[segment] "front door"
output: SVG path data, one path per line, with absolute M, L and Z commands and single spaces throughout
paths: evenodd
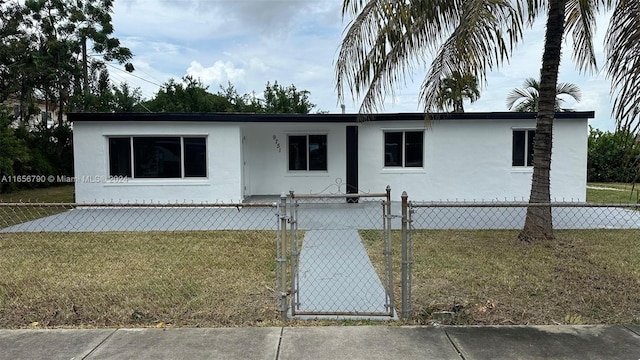
M 358 126 L 347 126 L 346 131 L 346 194 L 358 194 Z M 357 202 L 358 198 L 350 198 L 348 202 Z

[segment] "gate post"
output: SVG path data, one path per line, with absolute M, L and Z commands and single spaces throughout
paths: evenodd
M 299 289 L 298 266 L 300 250 L 298 247 L 299 243 L 298 236 L 298 203 L 295 198 L 295 194 L 293 190 L 290 190 L 290 216 L 291 232 L 289 242 L 290 240 L 290 292 L 291 298 L 290 302 L 291 312 L 291 316 L 294 317 L 298 308 L 300 303 L 299 298 Z
M 286 244 L 287 222 L 287 212 L 286 195 L 283 193 L 280 198 L 279 209 L 279 221 L 276 247 L 277 257 L 276 269 L 277 297 L 277 309 L 282 319 L 287 319 L 287 294 L 286 287 L 287 283 L 286 278 Z
M 384 230 L 385 244 L 384 255 L 386 262 L 385 266 L 386 272 L 386 284 L 387 302 L 388 300 L 387 309 L 392 317 L 394 313 L 394 293 L 393 270 L 393 266 L 392 255 L 393 251 L 392 244 L 392 233 L 391 196 L 391 189 L 389 185 L 386 188 L 386 201 L 383 208 L 384 210 L 383 226 Z
M 411 317 L 411 305 L 410 286 L 409 275 L 410 277 L 409 270 L 410 260 L 408 254 L 408 236 L 407 232 L 408 216 L 408 196 L 405 190 L 401 196 L 401 223 L 402 221 L 401 230 L 402 235 L 401 254 L 402 258 L 401 275 L 401 316 L 405 321 Z

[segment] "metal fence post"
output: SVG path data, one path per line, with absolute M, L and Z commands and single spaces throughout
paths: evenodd
M 413 216 L 414 210 L 410 201 L 408 201 L 407 206 L 408 209 L 407 214 L 407 264 L 408 280 L 406 288 L 407 298 L 407 309 L 408 319 L 412 318 L 413 314 L 412 299 L 412 282 L 413 260 L 413 243 L 412 245 Z
M 392 219 L 391 210 L 391 189 L 389 185 L 386 188 L 386 202 L 384 206 L 384 221 L 383 225 L 385 233 L 385 248 L 384 252 L 386 263 L 386 273 L 387 283 L 385 284 L 387 289 L 388 304 L 387 305 L 390 315 L 393 316 L 394 308 L 394 284 L 393 280 L 392 241 L 391 223 Z
M 408 267 L 409 265 L 407 239 L 408 241 L 407 230 L 407 210 L 408 196 L 405 190 L 401 196 L 401 232 L 402 236 L 401 253 L 402 260 L 401 273 L 401 317 L 405 320 L 410 318 L 408 301 L 410 301 L 408 286 L 410 286 L 408 276 Z
M 296 315 L 296 310 L 299 305 L 299 299 L 298 268 L 299 255 L 298 242 L 298 228 L 297 224 L 298 216 L 298 204 L 293 190 L 290 190 L 290 222 L 291 226 L 290 247 L 290 271 L 291 285 L 290 289 L 291 299 L 291 315 L 292 317 Z
M 283 193 L 280 198 L 279 209 L 279 221 L 277 247 L 277 266 L 276 273 L 278 310 L 282 318 L 283 319 L 287 319 L 287 294 L 286 287 L 287 283 L 286 278 L 286 250 L 287 216 L 287 206 L 286 202 L 287 198 L 285 194 Z

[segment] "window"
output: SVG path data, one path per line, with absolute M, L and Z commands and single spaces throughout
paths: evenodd
M 289 171 L 327 171 L 327 135 L 291 135 L 288 137 L 289 143 Z
M 206 177 L 206 138 L 202 137 L 111 137 L 109 141 L 109 175 L 114 176 L 123 176 L 137 178 L 172 178 L 195 177 Z
M 533 166 L 533 145 L 535 137 L 535 130 L 513 130 L 512 155 L 512 166 L 519 167 L 527 166 L 528 167 Z
M 130 138 L 109 138 L 109 158 L 110 176 L 121 176 L 130 177 L 132 176 L 131 169 L 131 153 Z
M 385 147 L 384 162 L 384 167 L 423 167 L 424 131 L 404 131 L 402 132 L 384 132 Z

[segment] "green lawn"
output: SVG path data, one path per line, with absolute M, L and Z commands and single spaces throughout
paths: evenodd
M 0 194 L 0 202 L 19 202 L 42 203 L 74 203 L 74 185 L 65 185 L 63 186 L 56 186 L 47 188 L 43 188 L 24 190 L 20 190 L 12 193 Z
M 616 204 L 639 203 L 640 189 L 640 185 L 633 186 L 632 184 L 610 183 L 589 183 L 587 190 L 587 202 L 596 203 Z
M 275 305 L 275 231 L 194 231 L 190 232 L 120 232 L 98 233 L 30 233 L 0 234 L 0 328 L 20 328 L 32 326 L 129 327 L 164 325 L 198 327 L 274 324 L 278 320 Z
M 416 230 L 413 234 L 413 306 L 416 323 L 427 324 L 433 321 L 433 312 L 456 310 L 453 324 L 520 324 L 640 324 L 640 230 L 600 230 L 556 231 L 557 240 L 528 243 L 517 241 L 517 231 L 470 231 Z M 382 243 L 377 235 L 370 231 L 361 233 L 373 263 L 379 273 L 382 268 Z M 400 232 L 394 232 L 394 276 L 396 280 L 396 309 L 400 304 Z
M 188 232 L 36 233 L 0 234 L 0 327 L 18 328 L 31 326 L 154 326 L 159 323 L 174 326 L 251 326 L 280 324 L 275 308 L 275 234 L 271 231 L 196 231 Z M 417 231 L 413 233 L 414 252 L 413 295 L 414 323 L 427 324 L 433 321 L 433 312 L 455 310 L 454 324 L 640 324 L 640 230 L 600 230 L 556 231 L 557 240 L 529 244 L 518 241 L 516 231 Z M 0 202 L 35 200 L 55 202 L 70 202 L 73 198 L 73 186 L 67 186 L 0 195 Z M 64 211 L 65 207 L 0 207 L 0 227 Z M 588 184 L 595 187 L 623 189 L 589 189 L 588 200 L 592 202 L 620 203 L 622 198 L 608 198 L 604 194 L 615 196 L 629 194 L 630 185 L 620 184 Z M 382 248 L 379 231 L 360 231 L 375 267 L 380 271 L 382 262 Z M 396 283 L 396 309 L 400 300 L 400 232 L 394 231 L 394 268 Z M 319 323 L 295 321 L 291 324 L 310 325 Z
M 633 187 L 631 184 L 607 183 L 589 183 L 587 191 L 587 202 L 598 203 L 610 203 L 614 204 L 621 203 L 639 203 L 640 186 Z M 74 202 L 74 185 L 67 185 L 40 189 L 24 190 L 6 194 L 0 194 L 0 202 L 31 202 L 54 203 L 70 203 Z

